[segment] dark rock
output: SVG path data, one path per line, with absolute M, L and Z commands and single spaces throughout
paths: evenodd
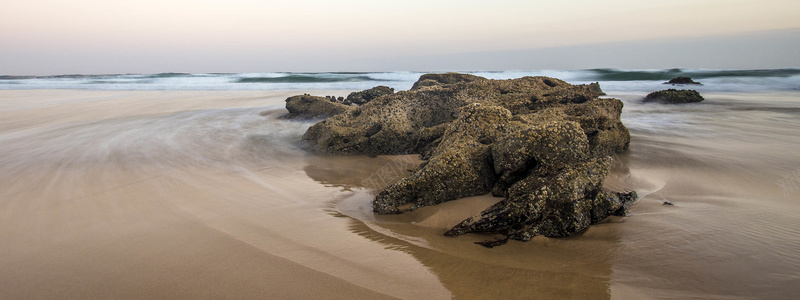
M 701 84 L 701 83 L 693 81 L 690 77 L 681 76 L 674 78 L 663 84 L 671 84 L 675 85 L 676 84 Z
M 507 236 L 512 239 L 526 241 L 537 235 L 543 235 L 549 237 L 564 237 L 583 230 L 591 224 L 596 224 L 611 215 L 623 215 L 636 198 L 635 192 L 621 193 L 600 190 L 601 185 L 610 165 L 610 158 L 598 158 L 581 163 L 569 166 L 554 175 L 546 176 L 532 175 L 516 183 L 511 187 L 507 198 L 484 211 L 478 216 L 465 220 L 448 231 L 445 235 L 454 236 L 471 232 L 496 232 Z
M 669 104 L 676 104 L 695 103 L 703 101 L 704 99 L 697 91 L 693 90 L 683 90 L 670 89 L 666 90 L 658 91 L 648 94 L 643 100 L 643 102 L 655 102 Z
M 286 108 L 290 113 L 284 117 L 287 118 L 326 118 L 346 111 L 350 108 L 337 100 L 330 96 L 325 97 L 311 96 L 306 94 L 306 95 L 293 96 L 286 99 Z
M 358 92 L 354 92 L 349 94 L 346 99 L 350 103 L 358 105 L 362 105 L 374 99 L 384 95 L 394 94 L 394 89 L 384 86 L 378 86 L 371 89 L 366 90 Z
M 446 234 L 452 236 L 469 232 L 495 232 L 519 240 L 527 240 L 536 235 L 563 236 L 578 232 L 610 215 L 624 215 L 628 206 L 635 200 L 635 193 L 626 194 L 601 190 L 602 183 L 611 166 L 611 154 L 627 149 L 630 139 L 628 131 L 620 121 L 622 103 L 619 99 L 597 98 L 602 92 L 597 84 L 573 85 L 554 78 L 542 77 L 527 77 L 510 80 L 491 80 L 468 74 L 424 74 L 411 90 L 379 96 L 360 106 L 347 110 L 309 128 L 303 138 L 315 150 L 328 153 L 377 155 L 419 153 L 425 161 L 407 177 L 387 187 L 377 195 L 373 203 L 374 212 L 381 214 L 400 213 L 465 197 L 491 193 L 507 198 L 480 215 L 464 221 Z M 480 243 L 488 247 L 500 245 L 506 241 L 502 240 Z

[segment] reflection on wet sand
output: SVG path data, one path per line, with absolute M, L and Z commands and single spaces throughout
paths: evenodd
M 500 200 L 489 195 L 457 200 L 399 215 L 374 215 L 371 211 L 371 201 L 376 191 L 363 186 L 374 173 L 364 171 L 379 172 L 381 168 L 397 160 L 396 156 L 382 156 L 375 158 L 360 156 L 348 156 L 315 161 L 304 169 L 307 175 L 320 183 L 335 185 L 347 190 L 354 191 L 352 195 L 339 201 L 329 213 L 338 217 L 348 217 L 350 230 L 362 236 L 386 246 L 412 255 L 435 273 L 441 282 L 459 299 L 523 298 L 529 295 L 546 298 L 609 299 L 612 265 L 616 258 L 615 250 L 619 244 L 615 223 L 619 219 L 613 219 L 593 227 L 581 234 L 567 239 L 536 238 L 526 243 L 513 242 L 498 248 L 488 249 L 473 243 L 493 237 L 486 234 L 471 234 L 455 238 L 445 237 L 444 232 L 462 220 L 479 212 Z M 354 166 L 358 166 L 359 172 L 346 172 Z
M 279 112 L 284 98 L 277 92 L 190 92 L 4 91 L 6 109 L 0 111 L 1 122 L 19 126 L 0 127 L 0 264 L 0 299 L 50 298 L 67 299 L 105 298 L 118 299 L 164 298 L 168 299 L 231 298 L 317 299 L 450 298 L 451 293 L 439 283 L 435 275 L 408 254 L 392 250 L 348 231 L 348 221 L 325 214 L 329 202 L 343 195 L 338 188 L 325 187 L 308 178 L 303 171 L 305 155 L 296 143 L 310 122 L 283 122 L 276 113 L 258 114 L 266 110 Z M 103 115 L 98 110 L 111 107 L 126 108 Z M 27 119 L 33 115 L 42 120 L 40 124 Z M 51 97 L 73 99 L 69 101 L 52 101 Z

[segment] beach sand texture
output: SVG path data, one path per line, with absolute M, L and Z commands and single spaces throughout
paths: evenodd
M 627 102 L 623 118 L 633 137 L 630 150 L 620 155 L 605 186 L 621 190 L 636 190 L 642 198 L 625 218 L 614 217 L 575 236 L 563 239 L 536 238 L 489 249 L 473 244 L 492 235 L 441 236 L 451 226 L 500 200 L 487 196 L 463 199 L 401 215 L 373 216 L 370 203 L 375 190 L 419 162 L 415 156 L 340 157 L 312 155 L 299 148 L 300 136 L 313 122 L 282 120 L 284 98 L 301 93 L 346 96 L 345 91 L 138 91 L 0 90 L 0 299 L 192 298 L 355 299 L 403 298 L 408 299 L 569 298 L 576 299 L 717 298 L 756 297 L 777 299 L 800 295 L 800 228 L 800 192 L 779 184 L 800 168 L 798 111 L 741 110 L 739 114 L 716 116 L 723 102 L 748 107 L 737 95 L 705 95 L 709 104 L 679 122 L 698 126 L 690 131 L 676 125 L 674 135 L 655 134 L 646 119 L 670 113 L 670 107 L 636 104 L 636 94 L 613 95 Z M 773 103 L 785 103 L 786 95 L 762 95 Z

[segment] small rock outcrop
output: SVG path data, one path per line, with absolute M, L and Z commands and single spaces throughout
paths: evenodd
M 333 97 L 322 97 L 306 95 L 300 95 L 296 96 L 293 96 L 286 99 L 286 108 L 290 113 L 284 117 L 287 118 L 299 118 L 303 119 L 320 118 L 326 118 L 347 111 L 350 107 Z
M 527 77 L 509 80 L 491 80 L 468 74 L 424 74 L 411 90 L 381 95 L 362 105 L 344 111 L 310 127 L 303 137 L 312 149 L 320 152 L 344 154 L 420 154 L 424 162 L 406 177 L 380 191 L 373 202 L 373 210 L 379 214 L 394 214 L 465 197 L 491 193 L 505 199 L 476 216 L 462 222 L 445 234 L 452 236 L 472 232 L 491 232 L 503 234 L 509 239 L 527 240 L 536 235 L 560 237 L 578 232 L 610 215 L 623 215 L 636 198 L 636 194 L 607 191 L 600 188 L 611 166 L 612 154 L 627 149 L 631 137 L 620 119 L 623 104 L 619 99 L 599 98 L 602 93 L 598 85 L 572 85 L 558 79 L 546 77 Z M 483 242 L 487 246 L 494 246 L 505 242 Z
M 642 102 L 653 102 L 669 104 L 676 104 L 695 103 L 703 101 L 705 99 L 695 90 L 683 90 L 669 89 L 665 90 L 653 92 L 645 96 Z
M 679 77 L 674 78 L 663 84 L 667 84 L 678 85 L 689 84 L 701 84 L 701 83 L 693 81 L 690 77 L 683 76 L 679 76 Z
M 376 87 L 362 91 L 350 93 L 345 100 L 345 104 L 350 104 L 361 105 L 365 104 L 370 101 L 384 95 L 388 95 L 394 93 L 394 89 L 389 87 L 383 86 L 378 86 Z
M 329 96 L 321 97 L 308 95 L 308 94 L 293 96 L 286 99 L 286 107 L 289 112 L 284 118 L 291 119 L 303 119 L 326 118 L 342 113 L 350 109 L 367 103 L 372 100 L 385 95 L 389 95 L 394 93 L 394 89 L 386 86 L 378 86 L 371 89 L 350 93 L 347 98 L 341 97 Z

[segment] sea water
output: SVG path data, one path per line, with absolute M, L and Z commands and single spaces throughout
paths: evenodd
M 74 75 L 31 76 L 0 75 L 0 89 L 77 89 L 100 90 L 333 90 L 363 90 L 379 85 L 389 86 L 398 90 L 408 90 L 423 72 L 362 72 L 303 73 L 272 72 L 268 73 L 215 73 L 201 74 L 179 73 L 142 74 Z M 758 91 L 800 90 L 800 69 L 742 70 L 712 70 L 690 69 L 646 70 L 591 69 L 568 71 L 550 70 L 518 71 L 465 72 L 492 79 L 507 79 L 528 76 L 548 76 L 558 78 L 574 84 L 601 82 L 604 89 L 612 91 L 649 91 L 662 88 L 661 83 L 678 76 L 688 76 L 705 84 L 691 87 L 702 91 L 741 92 Z

